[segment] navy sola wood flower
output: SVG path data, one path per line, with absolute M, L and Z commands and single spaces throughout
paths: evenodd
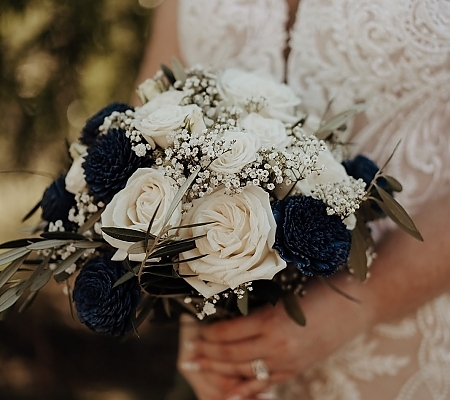
M 367 188 L 374 178 L 379 169 L 379 167 L 370 159 L 362 155 L 357 155 L 354 159 L 350 160 L 345 160 L 342 164 L 346 170 L 347 174 L 357 179 L 362 179 L 365 183 Z M 391 193 L 393 193 L 389 186 L 386 180 L 382 177 L 377 179 L 377 184 L 385 190 Z
M 127 272 L 127 271 L 121 262 L 111 261 L 110 253 L 91 260 L 84 265 L 75 282 L 73 293 L 73 299 L 79 320 L 83 323 L 90 329 L 96 332 L 108 334 L 115 336 L 121 336 L 132 329 L 131 319 L 140 301 L 140 289 L 137 278 L 133 278 L 113 288 L 114 283 Z
M 96 139 L 99 134 L 99 127 L 103 124 L 105 117 L 110 116 L 114 111 L 119 112 L 124 112 L 128 110 L 132 110 L 132 107 L 124 103 L 115 102 L 110 104 L 106 107 L 102 109 L 86 121 L 84 128 L 82 129 L 80 141 L 84 144 L 88 146 L 94 143 Z
M 275 202 L 273 206 L 273 212 L 277 225 L 275 243 L 273 247 L 286 262 L 295 264 L 299 271 L 308 276 L 327 276 L 334 273 L 347 262 L 351 244 L 351 234 L 338 215 L 327 215 L 326 206 L 322 201 L 305 196 L 293 196 L 286 199 Z
M 103 202 L 106 204 L 110 202 L 114 195 L 124 188 L 128 179 L 137 169 L 142 168 L 149 167 L 153 164 L 153 160 L 149 157 L 138 157 L 132 149 L 132 146 L 123 129 L 110 129 L 107 134 L 99 136 L 94 144 L 88 149 L 83 166 L 85 174 L 85 179 L 90 193 L 94 198 L 95 202 Z
M 75 225 L 68 220 L 68 215 L 71 208 L 76 205 L 75 196 L 67 191 L 65 187 L 65 175 L 62 175 L 54 181 L 45 191 L 41 201 L 42 219 L 48 222 L 54 222 L 61 220 L 65 229 L 70 231 Z

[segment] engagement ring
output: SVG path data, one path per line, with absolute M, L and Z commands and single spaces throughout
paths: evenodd
M 261 359 L 256 359 L 251 362 L 252 371 L 255 376 L 257 380 L 267 380 L 269 377 L 269 370 L 265 362 Z

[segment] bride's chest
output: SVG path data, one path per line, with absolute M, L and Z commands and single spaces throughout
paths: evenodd
M 431 67 L 445 61 L 450 47 L 450 2 L 446 0 L 300 0 L 211 0 L 180 0 L 179 17 L 180 44 L 183 55 L 188 63 L 203 63 L 213 67 L 236 66 L 244 68 L 265 70 L 280 80 L 291 80 L 292 70 L 319 67 L 328 70 L 336 77 L 367 75 L 393 80 L 400 61 L 414 69 Z M 285 51 L 287 43 L 291 49 L 288 62 L 288 72 L 286 77 Z

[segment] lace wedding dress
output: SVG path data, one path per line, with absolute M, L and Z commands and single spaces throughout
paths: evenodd
M 280 81 L 285 80 L 302 98 L 307 108 L 321 115 L 329 100 L 334 97 L 336 112 L 358 102 L 369 102 L 368 110 L 357 119 L 348 139 L 355 143 L 355 153 L 362 152 L 381 163 L 388 157 L 399 140 L 404 139 L 390 165 L 390 172 L 404 183 L 404 192 L 397 197 L 412 215 L 430 198 L 444 195 L 450 191 L 450 0 L 301 0 L 293 27 L 288 34 L 285 29 L 288 16 L 288 7 L 284 0 L 179 0 L 179 38 L 182 55 L 188 64 L 200 63 L 214 67 L 236 66 L 250 70 L 263 69 Z M 281 389 L 280 399 L 360 400 L 450 400 L 450 295 L 443 295 L 396 323 L 379 325 L 371 332 L 357 338 L 323 362 Z M 283 57 L 287 39 L 290 49 L 288 61 Z

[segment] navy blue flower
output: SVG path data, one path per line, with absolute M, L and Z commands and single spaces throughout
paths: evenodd
M 351 243 L 351 234 L 338 215 L 327 215 L 326 206 L 322 201 L 304 196 L 293 196 L 273 203 L 273 212 L 277 225 L 275 243 L 273 247 L 286 262 L 295 264 L 299 271 L 308 276 L 327 276 L 336 272 L 340 267 L 346 263 L 349 255 Z
M 54 222 L 61 220 L 66 231 L 67 230 L 72 230 L 74 224 L 68 220 L 68 215 L 71 208 L 76 205 L 75 196 L 67 191 L 65 187 L 65 175 L 62 175 L 54 181 L 45 191 L 41 201 L 42 219 L 48 222 Z
M 110 129 L 107 134 L 99 136 L 96 142 L 88 149 L 83 166 L 85 174 L 85 179 L 90 193 L 94 198 L 95 202 L 103 201 L 106 204 L 110 202 L 114 195 L 124 188 L 130 176 L 139 168 L 149 167 L 153 164 L 153 160 L 148 157 L 138 157 L 132 149 L 130 141 L 126 138 L 124 129 Z
M 103 108 L 96 114 L 87 120 L 85 125 L 81 132 L 80 142 L 88 146 L 94 143 L 99 133 L 98 129 L 103 123 L 104 119 L 110 115 L 115 111 L 122 112 L 134 109 L 127 104 L 123 103 L 115 102 Z
M 362 179 L 366 184 L 366 189 L 370 183 L 371 183 L 377 172 L 379 168 L 373 161 L 366 157 L 362 155 L 358 155 L 352 160 L 345 160 L 342 164 L 346 170 L 347 174 L 357 179 Z M 377 179 L 377 184 L 384 189 L 391 192 L 389 188 L 387 181 L 381 177 Z
M 115 102 L 102 109 L 93 116 L 87 120 L 85 125 L 83 129 L 82 129 L 80 141 L 84 144 L 88 146 L 94 143 L 99 133 L 99 127 L 103 124 L 104 118 L 110 115 L 115 111 L 120 112 L 124 112 L 133 108 L 126 104 L 118 102 Z
M 79 320 L 83 323 L 90 329 L 96 332 L 108 334 L 115 336 L 121 336 L 132 329 L 131 319 L 140 301 L 140 289 L 137 278 L 133 278 L 114 288 L 113 287 L 114 283 L 126 273 L 127 271 L 121 262 L 111 261 L 111 254 L 107 254 L 88 261 L 84 266 L 76 279 L 73 292 L 73 299 Z

